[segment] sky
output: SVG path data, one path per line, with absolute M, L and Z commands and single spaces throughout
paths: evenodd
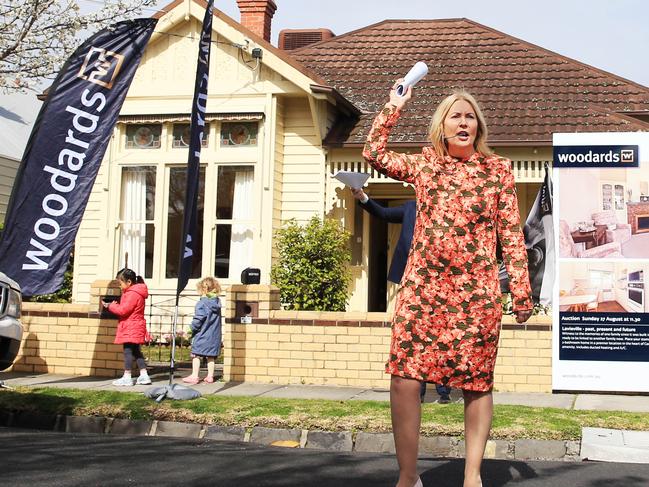
M 649 87 L 649 65 L 647 52 L 649 48 L 649 0 L 407 0 L 275 0 L 277 10 L 272 21 L 272 44 L 277 45 L 278 32 L 283 29 L 328 28 L 338 35 L 388 19 L 431 19 L 466 18 L 526 41 Z M 239 22 L 240 16 L 236 0 L 214 0 L 215 7 Z M 91 10 L 113 0 L 77 0 L 83 11 Z M 156 4 L 159 9 L 169 4 L 172 0 L 158 0 Z M 155 10 L 144 10 L 143 15 L 150 16 Z
M 338 35 L 388 19 L 422 19 L 467 18 L 526 41 L 649 87 L 649 0 L 446 0 L 325 0 L 275 0 L 278 7 L 272 22 L 272 44 L 277 45 L 278 32 L 283 29 L 328 28 Z M 240 17 L 236 0 L 215 0 L 215 7 L 238 21 Z M 162 0 L 156 5 L 163 7 L 168 1 Z

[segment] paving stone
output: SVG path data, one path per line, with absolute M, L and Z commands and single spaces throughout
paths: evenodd
M 649 463 L 649 432 L 641 431 L 630 431 L 601 428 L 594 428 L 584 427 L 582 430 L 582 436 L 580 458 L 586 460 L 617 462 L 640 463 Z
M 14 414 L 11 423 L 12 427 L 36 429 L 41 430 L 53 430 L 56 424 L 57 415 L 42 415 L 25 412 L 19 412 Z
M 204 437 L 205 438 L 213 439 L 223 441 L 244 441 L 245 433 L 246 432 L 245 428 L 238 426 L 223 426 L 213 425 L 207 427 Z
M 564 441 L 542 440 L 537 440 L 524 439 L 515 441 L 515 458 L 523 460 L 536 460 L 563 459 L 566 454 L 566 445 Z
M 641 412 L 645 413 L 649 412 L 649 402 L 645 396 L 628 396 L 613 394 L 600 395 L 596 394 L 580 394 L 575 401 L 574 406 L 574 410 L 593 410 L 614 411 L 637 412 Z
M 394 453 L 395 451 L 394 441 L 392 433 L 371 433 L 359 432 L 356 437 L 356 441 L 354 447 L 355 451 L 373 452 Z
M 198 438 L 202 428 L 201 424 L 184 423 L 164 421 L 158 421 L 155 436 L 185 437 L 188 438 Z
M 283 387 L 271 390 L 263 394 L 263 397 L 283 398 L 304 399 L 320 399 L 343 400 L 348 400 L 356 396 L 364 391 L 365 389 L 349 387 L 322 386 L 304 385 L 288 385 Z
M 273 442 L 269 445 L 274 446 L 286 448 L 298 448 L 300 447 L 300 443 L 299 441 L 291 440 L 278 440 Z
M 251 443 L 255 443 L 269 445 L 276 441 L 285 441 L 283 440 L 295 441 L 299 443 L 301 435 L 301 430 L 297 429 L 281 429 L 261 427 L 254 427 L 251 432 L 250 441 Z
M 106 418 L 102 417 L 72 416 L 66 416 L 65 421 L 65 432 L 72 433 L 92 433 L 96 434 L 100 433 L 104 433 L 106 424 Z
M 149 434 L 153 421 L 118 419 L 114 419 L 109 426 L 109 433 L 113 434 L 132 435 L 144 436 Z
M 353 442 L 351 432 L 337 432 L 315 431 L 308 431 L 305 448 L 351 452 L 353 448 Z
M 497 405 L 521 405 L 533 407 L 547 407 L 567 409 L 571 409 L 576 397 L 574 394 L 534 393 L 527 393 L 493 392 L 493 402 Z
M 450 457 L 453 449 L 453 441 L 452 437 L 437 436 L 431 437 L 420 436 L 419 443 L 419 454 L 436 457 Z
M 513 455 L 509 453 L 509 442 L 504 440 L 488 440 L 486 445 L 484 457 L 492 459 L 502 459 L 513 458 Z
M 581 442 L 579 441 L 567 441 L 566 444 L 566 455 L 569 456 L 579 456 L 581 446 Z
M 452 454 L 452 456 L 459 457 L 464 457 L 465 455 L 465 444 L 464 440 L 458 440 L 458 442 Z
M 236 383 L 232 382 L 232 383 L 227 384 L 214 392 L 215 395 L 238 396 L 249 396 L 256 397 L 263 396 L 267 393 L 274 390 L 284 388 L 284 385 L 272 384 L 260 384 L 243 382 L 245 383 Z

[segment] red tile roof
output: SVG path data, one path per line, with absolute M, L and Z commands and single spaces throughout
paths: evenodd
M 649 88 L 539 47 L 467 19 L 443 20 L 388 20 L 291 52 L 294 58 L 321 77 L 363 112 L 359 119 L 341 119 L 324 141 L 331 146 L 362 144 L 375 114 L 387 100 L 387 93 L 394 80 L 404 75 L 417 60 L 428 63 L 429 73 L 415 89 L 415 96 L 407 107 L 390 140 L 407 145 L 424 144 L 430 119 L 437 104 L 454 89 L 463 88 L 474 94 L 483 107 L 490 132 L 489 140 L 492 145 L 551 143 L 552 132 L 649 131 L 649 124 L 621 113 L 649 114 Z

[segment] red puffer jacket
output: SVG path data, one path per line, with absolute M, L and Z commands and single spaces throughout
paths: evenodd
M 120 301 L 111 303 L 108 308 L 109 311 L 118 316 L 119 320 L 115 339 L 114 343 L 119 344 L 128 343 L 141 344 L 145 343 L 146 327 L 146 322 L 144 317 L 145 301 L 148 296 L 148 289 L 145 283 L 139 283 L 132 285 L 123 291 Z

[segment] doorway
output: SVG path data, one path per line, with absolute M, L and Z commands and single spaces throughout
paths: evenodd
M 368 214 L 369 222 L 369 244 L 368 267 L 368 312 L 385 312 L 387 308 L 387 272 L 388 250 L 388 225 L 385 221 Z M 387 201 L 383 200 L 374 200 L 379 204 L 383 206 L 387 206 Z

